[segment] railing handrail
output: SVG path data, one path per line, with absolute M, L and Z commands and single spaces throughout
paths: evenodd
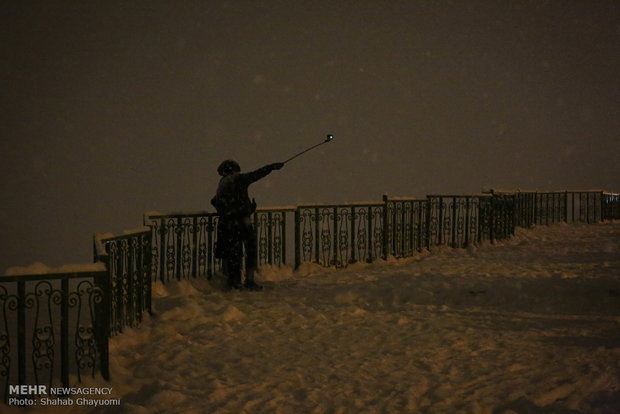
M 146 233 L 150 233 L 151 229 L 147 226 L 143 226 L 137 229 L 129 230 L 125 230 L 122 234 L 102 233 L 95 233 L 95 240 L 101 242 L 106 241 L 112 239 L 120 239 L 129 238 Z
M 295 206 L 268 206 L 264 207 L 259 207 L 255 210 L 258 212 L 281 211 L 294 211 L 299 207 Z
M 178 211 L 166 213 L 160 212 L 146 212 L 143 216 L 145 220 L 149 219 L 162 218 L 183 218 L 190 217 L 213 216 L 217 216 L 217 212 L 211 212 L 204 210 L 206 211 L 194 211 L 182 212 Z
M 462 197 L 460 198 L 468 197 L 472 198 L 473 197 L 477 197 L 488 198 L 493 197 L 493 194 L 488 194 L 484 193 L 480 193 L 478 194 L 431 194 L 427 195 L 427 198 L 435 198 L 439 197 L 448 198 L 455 198 Z M 511 193 L 495 192 L 494 194 L 497 195 L 513 194 L 515 193 Z
M 312 203 L 306 203 L 297 205 L 296 209 L 309 208 L 329 208 L 346 207 L 369 206 L 376 206 L 383 205 L 385 202 L 349 202 L 345 203 L 334 203 L 330 204 Z
M 38 274 L 31 273 L 11 275 L 0 275 L 0 283 L 9 282 L 29 281 L 46 280 L 76 279 L 81 279 L 93 276 L 104 276 L 107 272 L 103 263 L 99 262 L 98 264 L 105 268 L 101 270 L 89 270 L 70 272 L 46 273 L 36 273 Z

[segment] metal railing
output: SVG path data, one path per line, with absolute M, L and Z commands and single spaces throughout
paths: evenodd
M 152 313 L 151 300 L 151 261 L 152 257 L 151 238 L 151 229 L 144 228 L 139 230 L 120 235 L 94 235 L 94 262 L 103 262 L 107 268 L 108 274 L 105 286 L 109 300 L 107 304 L 110 324 L 110 334 L 112 335 L 122 332 L 124 326 L 136 327 L 142 320 L 144 312 Z
M 33 275 L 0 276 L 0 305 L 2 312 L 0 323 L 0 378 L 4 402 L 9 394 L 9 384 L 45 384 L 49 386 L 59 382 L 65 387 L 69 387 L 70 375 L 77 375 L 79 382 L 84 374 L 92 376 L 98 371 L 104 379 L 109 379 L 108 356 L 109 316 L 107 309 L 109 294 L 107 287 L 108 271 L 61 273 Z
M 197 277 L 212 277 L 215 272 L 221 269 L 221 262 L 214 256 L 217 234 L 218 214 L 203 212 L 165 214 L 159 213 L 145 213 L 144 218 L 144 225 L 150 227 L 152 243 L 151 273 L 152 279 L 164 282 Z M 289 242 L 292 238 L 287 236 L 291 223 L 294 207 L 284 207 L 280 208 L 262 208 L 257 210 L 253 217 L 257 238 L 258 265 L 272 264 L 283 265 L 287 263 L 287 253 L 290 249 Z
M 619 194 L 599 191 L 564 191 L 560 192 L 492 192 L 488 194 L 460 195 L 430 195 L 423 199 L 384 196 L 382 202 L 317 205 L 301 205 L 293 207 L 264 208 L 256 211 L 253 217 L 257 240 L 257 257 L 259 265 L 291 266 L 297 269 L 303 262 L 311 262 L 326 266 L 344 267 L 353 262 L 370 262 L 379 258 L 396 257 L 407 257 L 433 246 L 447 246 L 458 248 L 487 241 L 493 242 L 511 237 L 517 227 L 529 227 L 564 222 L 594 222 L 617 218 L 620 211 Z M 143 223 L 151 228 L 152 248 L 152 280 L 166 281 L 194 277 L 210 277 L 221 268 L 221 262 L 214 257 L 218 219 L 216 213 L 199 212 L 170 214 L 147 213 Z M 290 250 L 295 254 L 291 259 Z
M 345 205 L 306 205 L 298 206 L 295 211 L 295 265 L 297 269 L 302 262 L 313 262 L 328 266 L 344 267 L 349 263 L 360 261 L 371 261 L 378 257 L 384 257 L 384 242 L 385 212 L 384 203 L 361 203 Z
M 620 220 L 620 194 L 616 193 L 602 192 L 602 206 L 601 210 L 602 214 L 602 220 Z
M 560 222 L 596 222 L 602 220 L 617 218 L 620 210 L 618 194 L 599 191 L 565 191 L 561 192 L 496 192 L 474 195 L 430 195 L 425 199 L 383 197 L 383 202 L 355 203 L 336 205 L 300 205 L 295 207 L 258 209 L 253 218 L 256 227 L 259 265 L 291 265 L 297 268 L 304 262 L 311 262 L 327 266 L 343 267 L 358 261 L 370 262 L 378 258 L 410 256 L 432 246 L 443 245 L 459 248 L 484 241 L 492 242 L 510 237 L 517 227 L 529 227 Z M 153 279 L 162 281 L 203 276 L 211 277 L 221 266 L 214 256 L 218 217 L 214 212 L 168 214 L 150 213 L 145 215 L 144 224 L 151 227 L 153 243 L 152 272 Z M 288 252 L 294 248 L 294 262 L 290 264 Z M 292 226 L 294 235 L 288 235 Z
M 80 383 L 84 374 L 94 376 L 98 371 L 106 381 L 110 377 L 109 370 L 108 341 L 111 335 L 122 332 L 124 326 L 135 326 L 141 322 L 144 310 L 151 313 L 151 229 L 146 228 L 118 236 L 94 235 L 95 262 L 102 262 L 101 271 L 88 271 L 0 276 L 0 383 L 3 402 L 9 397 L 9 385 L 52 385 L 59 382 L 65 387 L 70 387 L 70 374 L 76 375 Z
M 548 225 L 560 222 L 573 223 L 577 222 L 594 223 L 606 220 L 615 220 L 620 219 L 620 199 L 618 193 L 611 193 L 598 190 L 591 190 L 587 191 L 526 192 L 517 192 L 513 194 L 517 197 L 517 205 L 515 218 L 517 226 L 529 228 L 535 225 Z

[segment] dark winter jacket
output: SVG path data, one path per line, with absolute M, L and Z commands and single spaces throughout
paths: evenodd
M 221 218 L 226 219 L 238 219 L 250 216 L 256 208 L 256 204 L 250 200 L 248 193 L 248 187 L 253 183 L 268 175 L 272 170 L 281 168 L 281 164 L 277 163 L 264 166 L 254 171 L 246 173 L 235 172 L 222 177 L 219 183 L 216 195 L 211 201 Z

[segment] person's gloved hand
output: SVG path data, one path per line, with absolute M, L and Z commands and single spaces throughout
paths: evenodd
M 277 170 L 281 169 L 284 165 L 284 163 L 278 162 L 270 165 L 271 169 L 273 170 Z

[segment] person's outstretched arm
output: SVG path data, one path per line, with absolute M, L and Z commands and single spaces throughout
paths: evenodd
M 248 185 L 256 181 L 257 181 L 266 176 L 274 170 L 278 170 L 282 168 L 285 164 L 278 162 L 276 163 L 268 164 L 254 171 L 246 173 L 241 173 L 240 176 L 243 181 Z

